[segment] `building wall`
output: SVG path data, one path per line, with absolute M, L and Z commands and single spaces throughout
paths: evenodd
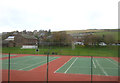
M 16 35 L 15 38 L 14 42 L 15 40 L 15 46 L 22 46 L 22 45 L 24 41 L 23 42 L 23 37 L 20 35 Z
M 24 38 L 23 36 L 19 35 L 15 37 L 15 42 L 16 46 L 29 45 L 35 45 L 37 41 L 37 39 Z
M 35 45 L 37 43 L 37 39 L 30 39 L 24 38 L 23 41 L 23 45 Z
M 37 41 L 37 39 L 27 38 L 24 37 L 18 34 L 17 36 L 16 34 L 14 40 L 10 41 L 6 40 L 3 40 L 7 42 L 2 42 L 2 46 L 5 47 L 22 47 L 22 45 L 36 45 Z
M 13 41 L 9 41 L 8 47 L 15 47 L 15 42 Z

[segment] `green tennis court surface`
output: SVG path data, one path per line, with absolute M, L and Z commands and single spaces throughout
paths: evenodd
M 91 73 L 91 58 L 77 58 L 79 57 L 75 58 L 76 57 L 70 59 L 70 60 L 57 70 L 56 69 L 55 73 L 64 73 L 79 74 L 86 74 L 90 75 Z M 118 76 L 118 62 L 115 61 L 109 58 L 110 59 L 106 58 L 93 58 L 92 61 L 92 74 L 94 75 L 98 75 L 113 76 Z
M 0 58 L 5 57 L 9 57 L 9 55 L 3 55 L 1 56 L 0 57 Z M 10 55 L 11 56 L 17 56 L 15 55 Z
M 10 69 L 13 70 L 23 70 L 28 71 L 26 70 L 31 70 L 46 63 L 47 63 L 47 57 L 45 56 L 26 56 L 22 57 L 12 58 L 10 61 L 10 65 L 11 65 Z M 8 59 L 4 60 L 2 60 L 2 69 L 8 69 Z M 49 62 L 54 60 L 60 57 L 49 57 Z

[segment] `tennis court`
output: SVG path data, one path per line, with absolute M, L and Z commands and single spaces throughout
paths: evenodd
M 11 66 L 10 67 L 11 70 L 22 70 L 26 71 L 31 70 L 37 67 L 47 63 L 47 57 L 45 56 L 25 56 L 23 57 L 11 58 L 10 63 Z M 6 60 L 2 60 L 2 69 L 8 69 L 8 59 L 4 59 Z M 60 57 L 49 57 L 49 62 L 54 60 Z
M 54 73 L 58 73 L 71 74 L 81 74 L 92 75 L 90 74 L 94 75 L 98 75 L 111 76 L 118 76 L 118 62 L 110 58 L 93 58 L 91 62 L 91 58 L 85 58 L 73 57 L 62 66 L 57 69 Z M 92 61 L 92 65 L 91 63 Z M 91 68 L 92 66 L 92 70 Z
M 3 55 L 1 56 L 0 57 L 0 58 L 7 57 L 9 57 L 9 55 Z M 15 55 L 10 55 L 11 56 L 17 56 Z
M 12 81 L 45 81 L 47 77 L 47 70 L 48 72 L 48 77 L 50 81 L 92 81 L 113 81 L 113 82 L 118 80 L 118 62 L 115 58 L 111 57 L 92 57 L 92 58 L 89 56 L 70 56 L 52 55 L 49 56 L 49 67 L 47 65 L 47 59 L 48 57 L 45 55 L 39 55 L 21 54 L 12 54 L 10 55 L 15 55 L 18 57 L 10 57 L 10 77 Z M 3 80 L 8 80 L 8 72 L 9 60 L 7 57 L 6 59 L 2 59 L 2 68 L 3 74 L 2 72 L 3 78 Z M 91 76 L 92 74 L 92 78 Z

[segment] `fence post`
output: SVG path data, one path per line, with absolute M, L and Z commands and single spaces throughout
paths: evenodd
M 50 48 L 50 44 L 48 48 L 47 59 L 47 83 L 48 83 L 48 79 L 49 75 L 48 77 L 49 67 L 49 60 Z
M 92 70 L 92 66 L 93 62 L 92 63 L 93 57 L 92 55 L 91 58 L 91 83 L 92 83 L 92 74 L 93 74 Z
M 8 83 L 10 83 L 10 53 L 9 51 L 9 55 L 8 64 Z

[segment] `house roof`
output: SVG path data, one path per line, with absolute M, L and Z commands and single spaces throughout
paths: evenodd
M 24 38 L 33 39 L 37 39 L 35 36 L 26 34 L 22 34 L 22 35 Z
M 15 36 L 10 36 L 7 38 L 13 38 L 13 40 Z
M 11 39 L 13 41 L 15 37 L 16 36 L 9 36 L 9 37 L 4 40 L 6 40 L 10 41 Z

